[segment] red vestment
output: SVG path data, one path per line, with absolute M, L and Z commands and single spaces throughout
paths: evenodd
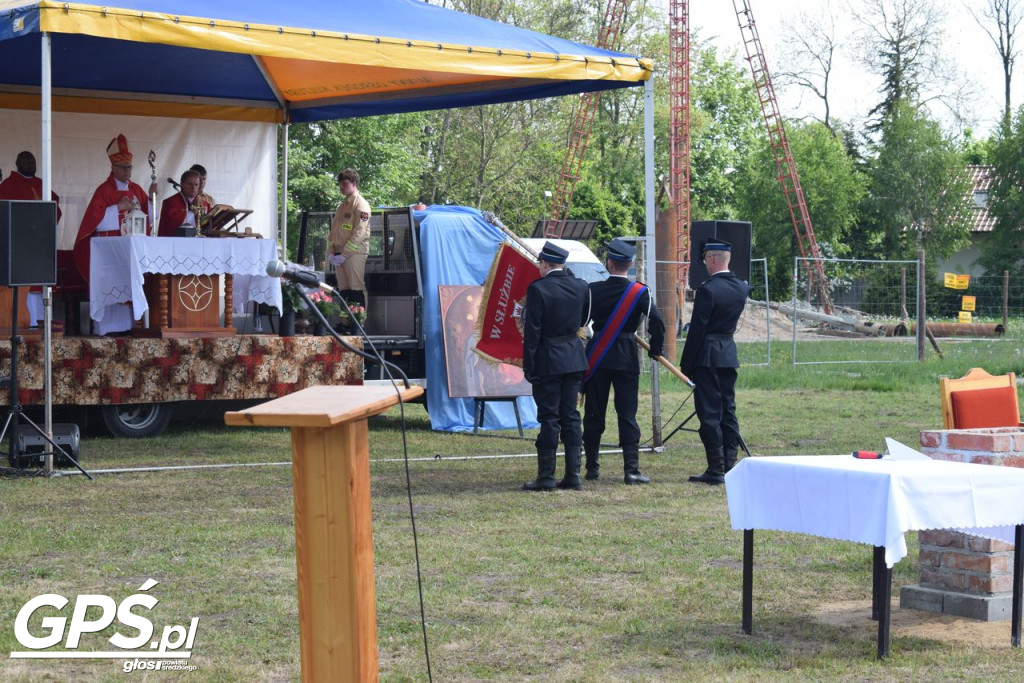
M 40 200 L 42 192 L 42 179 L 37 177 L 26 177 L 13 170 L 8 177 L 0 183 L 0 200 Z M 52 201 L 57 202 L 57 220 L 60 220 L 62 213 L 59 207 L 59 198 L 57 194 L 51 191 Z
M 158 236 L 172 237 L 176 236 L 176 231 L 178 227 L 186 223 L 187 212 L 190 210 L 186 204 L 184 196 L 179 192 L 162 201 L 158 232 Z M 195 198 L 192 207 L 197 202 L 202 202 L 204 211 L 209 211 L 210 206 L 199 198 Z
M 148 198 L 142 187 L 132 181 L 128 181 L 128 190 L 119 190 L 112 174 L 97 188 L 84 213 L 73 250 L 73 260 L 83 279 L 88 283 L 90 262 L 90 240 L 109 206 L 117 205 L 122 197 L 135 197 L 142 211 L 147 214 L 147 227 L 151 230 L 148 218 Z M 118 223 L 130 212 L 118 211 Z M 112 231 L 112 235 L 120 235 L 120 231 Z

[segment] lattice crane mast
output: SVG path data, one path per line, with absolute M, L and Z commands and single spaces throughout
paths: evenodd
M 548 219 L 545 223 L 544 234 L 546 238 L 558 238 L 562 234 L 572 201 L 573 194 L 581 173 L 582 165 L 600 98 L 600 92 L 588 92 L 580 95 L 580 103 L 572 123 L 566 154 L 552 201 Z M 614 49 L 629 0 L 608 0 L 605 14 L 598 37 L 597 46 L 609 50 Z
M 670 198 L 673 210 L 676 245 L 677 280 L 685 286 L 688 278 L 689 260 L 690 188 L 690 75 L 689 4 L 687 0 L 670 0 L 669 12 L 670 62 L 669 66 L 670 150 Z
M 788 142 L 766 59 L 748 0 L 733 0 L 742 37 L 767 129 L 770 144 L 774 158 L 777 177 L 782 186 L 797 238 L 799 250 L 802 257 L 811 259 L 808 269 L 808 281 L 812 291 L 816 291 L 820 302 L 828 313 L 832 307 L 820 252 L 817 245 L 799 179 L 794 159 Z

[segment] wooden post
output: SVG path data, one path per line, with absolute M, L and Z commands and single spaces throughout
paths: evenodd
M 311 387 L 246 410 L 226 413 L 225 424 L 237 426 L 291 427 L 301 663 L 302 681 L 375 681 L 379 680 L 369 467 L 367 418 L 422 395 L 423 388 L 415 385 L 398 393 L 390 387 L 336 386 Z
M 1009 272 L 1004 269 L 1003 278 L 1003 285 L 1002 310 L 1003 314 L 1002 318 L 1004 331 L 1008 328 L 1008 306 Z

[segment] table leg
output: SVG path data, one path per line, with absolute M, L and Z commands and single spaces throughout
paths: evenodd
M 753 554 L 754 544 L 753 529 L 745 529 L 743 539 L 743 552 L 742 623 L 742 631 L 749 636 L 752 632 L 752 591 L 753 569 Z
M 872 609 L 871 618 L 876 621 L 879 619 L 880 603 L 880 596 L 882 589 L 882 583 L 885 570 L 885 550 L 884 546 L 875 546 L 873 550 L 872 577 Z
M 517 423 L 519 437 L 523 437 L 524 435 L 521 419 L 518 407 L 517 398 L 512 398 L 512 404 Z
M 878 626 L 877 659 L 883 659 L 888 657 L 890 649 L 890 623 L 891 601 L 892 568 L 884 566 L 884 546 L 882 550 L 883 563 L 882 576 L 879 588 L 879 611 Z
M 1011 620 L 1011 641 L 1014 648 L 1021 648 L 1022 587 L 1022 574 L 1024 574 L 1024 531 L 1024 525 L 1016 525 L 1014 539 L 1015 543 L 1014 550 L 1013 590 Z

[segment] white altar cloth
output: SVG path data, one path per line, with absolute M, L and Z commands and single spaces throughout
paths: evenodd
M 725 479 L 732 529 L 763 529 L 803 533 L 885 547 L 885 561 L 890 568 L 908 554 L 904 533 L 910 530 L 953 529 L 1014 544 L 1014 525 L 1024 524 L 1024 469 L 931 460 L 867 460 L 838 456 L 812 456 L 752 457 L 741 460 Z
M 266 275 L 266 264 L 278 258 L 275 240 L 257 239 L 122 236 L 93 239 L 90 246 L 90 317 L 97 322 L 103 319 L 105 306 L 131 301 L 135 320 L 141 319 L 148 308 L 143 287 L 145 273 L 206 275 L 230 274 L 234 276 L 234 314 L 242 314 L 251 300 L 282 309 L 281 280 Z

